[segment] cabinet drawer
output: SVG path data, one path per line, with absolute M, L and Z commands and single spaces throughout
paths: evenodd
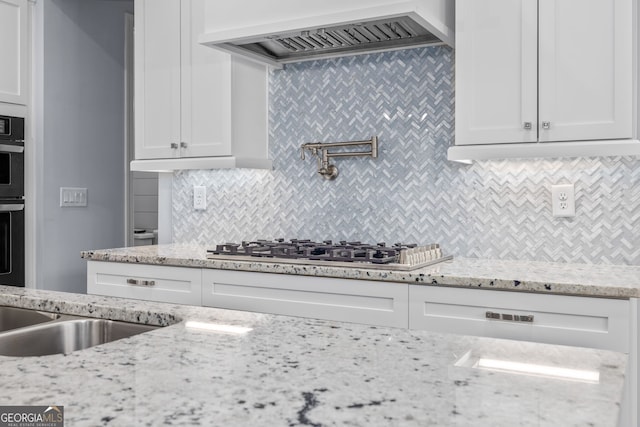
M 197 305 L 201 305 L 201 269 L 190 268 L 107 262 L 89 261 L 87 265 L 88 287 L 88 294 L 111 296 L 171 303 Z
M 628 352 L 630 304 L 628 300 L 549 295 L 468 289 L 444 288 L 410 285 L 409 294 L 409 327 L 413 329 L 510 339 L 586 347 Z
M 407 299 L 408 295 L 408 285 L 404 284 L 288 275 L 204 269 L 203 274 L 203 305 L 222 308 L 332 320 L 395 327 L 408 327 Z

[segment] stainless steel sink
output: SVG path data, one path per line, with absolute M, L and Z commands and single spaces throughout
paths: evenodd
M 19 319 L 6 323 L 13 325 L 13 329 L 0 332 L 0 355 L 17 357 L 38 356 L 67 353 L 103 344 L 153 330 L 159 327 L 123 322 L 63 315 L 59 315 L 9 307 L 1 307 L 0 312 L 5 312 L 8 319 Z M 37 319 L 41 323 L 35 324 Z
M 0 332 L 2 332 L 10 330 L 43 323 L 52 321 L 60 317 L 58 314 L 42 312 L 33 310 L 1 306 L 0 309 Z

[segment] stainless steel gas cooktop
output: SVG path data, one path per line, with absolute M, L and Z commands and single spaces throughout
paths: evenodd
M 439 244 L 424 245 L 396 243 L 391 246 L 382 243 L 372 244 L 344 241 L 335 242 L 328 240 L 321 242 L 293 239 L 289 241 L 284 239 L 268 240 L 244 241 L 240 243 L 228 243 L 216 245 L 215 249 L 207 250 L 209 259 L 255 261 L 258 257 L 260 261 L 311 265 L 327 265 L 343 267 L 353 267 L 408 271 L 431 265 L 452 259 L 452 256 L 443 256 Z

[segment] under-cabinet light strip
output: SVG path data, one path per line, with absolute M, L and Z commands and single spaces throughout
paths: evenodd
M 599 372 L 595 371 L 580 370 L 565 368 L 532 364 L 491 359 L 480 358 L 476 365 L 477 368 L 504 372 L 538 376 L 553 378 L 586 382 L 593 383 L 599 383 Z
M 251 331 L 252 328 L 230 325 L 211 323 L 192 321 L 187 321 L 184 326 L 189 329 L 193 329 L 204 330 L 214 332 L 228 333 L 237 334 L 245 334 Z

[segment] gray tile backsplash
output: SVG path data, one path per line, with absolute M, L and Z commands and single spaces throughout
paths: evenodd
M 177 172 L 173 179 L 173 241 L 209 244 L 259 238 L 354 239 L 371 242 L 440 242 L 445 252 L 456 256 L 596 263 L 640 264 L 640 160 L 624 157 L 551 160 L 482 161 L 467 166 L 446 161 L 446 151 L 454 137 L 453 51 L 445 47 L 433 47 L 302 63 L 270 73 L 270 148 L 275 170 L 206 170 Z M 358 158 L 335 159 L 341 175 L 334 181 L 324 181 L 317 173 L 315 159 L 300 160 L 300 144 L 312 141 L 328 142 L 367 139 L 374 134 L 380 138 L 380 151 L 378 159 Z M 550 184 L 576 183 L 576 218 L 553 218 L 551 214 Z M 209 203 L 207 211 L 192 211 L 192 186 L 206 185 Z

